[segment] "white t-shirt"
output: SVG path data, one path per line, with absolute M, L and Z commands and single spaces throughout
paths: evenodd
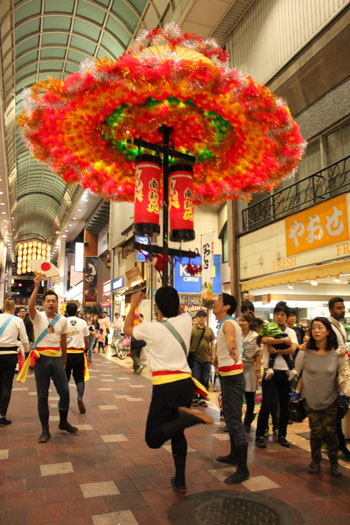
M 112 326 L 113 329 L 117 331 L 122 331 L 123 327 L 124 324 L 122 319 L 119 316 L 118 321 L 115 317 L 114 321 L 111 326 Z
M 75 316 L 67 317 L 68 328 L 67 339 L 67 348 L 85 348 L 85 342 L 84 337 L 89 337 L 89 330 L 86 321 L 82 319 Z
M 24 323 L 22 319 L 18 317 L 14 316 L 4 330 L 0 338 L 0 347 L 19 347 L 18 338 L 19 338 L 26 352 L 30 351 L 29 350 L 29 343 Z M 0 314 L 0 329 L 12 314 L 8 313 Z M 0 355 L 8 354 L 17 353 L 16 351 L 0 351 Z
M 343 325 L 337 320 L 331 316 L 328 318 L 332 326 L 332 328 L 337 337 L 338 345 L 339 348 L 346 348 L 346 344 L 347 336 L 346 331 Z
M 154 371 L 181 371 L 191 373 L 190 369 L 187 362 L 187 358 L 181 345 L 169 330 L 161 322 L 155 321 L 149 322 L 145 321 L 133 328 L 133 337 L 138 340 L 144 340 L 148 345 L 150 368 Z M 192 327 L 192 319 L 189 313 L 184 313 L 180 315 L 166 319 L 177 331 L 181 336 L 187 348 L 187 355 L 189 350 Z
M 242 333 L 241 329 L 238 323 L 233 319 L 227 319 L 222 325 L 218 332 L 216 353 L 217 351 L 218 365 L 219 367 L 223 367 L 242 364 L 243 345 L 242 340 L 243 340 Z M 235 329 L 235 333 L 236 349 L 240 359 L 235 363 L 230 355 L 227 345 L 226 337 L 223 331 L 223 328 L 226 323 L 232 323 Z
M 66 317 L 61 316 L 54 326 L 54 333 L 49 333 L 44 336 L 38 344 L 36 348 L 49 347 L 60 347 L 60 340 L 61 334 L 65 334 L 69 331 Z M 37 310 L 35 318 L 31 319 L 34 329 L 35 341 L 39 336 L 49 325 L 49 321 L 54 319 L 48 318 L 45 312 L 38 312 Z
M 289 370 L 288 366 L 285 360 L 282 355 L 277 355 L 275 359 L 274 366 L 273 365 L 274 370 Z M 287 337 L 289 336 L 292 344 L 298 345 L 297 335 L 294 329 L 286 327 L 284 331 Z M 267 349 L 268 345 L 264 344 L 263 355 L 263 368 L 267 369 L 270 355 Z
M 99 328 L 103 330 L 103 335 L 106 336 L 107 332 L 107 328 L 111 327 L 110 326 L 110 322 L 108 317 L 104 318 L 102 318 L 98 320 Z

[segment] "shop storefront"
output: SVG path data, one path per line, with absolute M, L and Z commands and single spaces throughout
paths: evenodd
M 201 273 L 192 276 L 186 268 L 187 260 L 176 261 L 174 268 L 174 286 L 178 292 L 180 297 L 180 302 L 193 316 L 199 310 L 203 308 L 201 304 L 202 278 Z M 213 295 L 215 299 L 222 291 L 221 282 L 221 255 L 214 255 L 213 268 Z M 201 266 L 201 256 L 198 256 L 190 261 L 193 266 Z M 209 323 L 211 327 L 215 326 L 214 316 L 210 316 Z
M 337 295 L 344 299 L 347 310 L 347 321 L 350 326 L 350 271 L 349 210 L 350 194 L 339 196 L 286 218 L 240 238 L 240 281 L 242 296 L 249 297 L 262 317 L 269 318 L 275 303 L 284 299 L 289 305 L 298 309 L 299 319 L 311 319 L 317 315 L 328 316 L 328 300 Z
M 125 298 L 124 294 L 125 288 L 125 279 L 124 275 L 112 280 L 111 287 L 112 296 L 113 316 L 117 312 L 121 314 L 121 316 L 125 316 Z
M 111 280 L 107 280 L 109 281 L 104 282 L 102 288 L 102 298 L 101 307 L 102 313 L 106 313 L 110 320 L 111 320 L 111 291 L 112 289 Z

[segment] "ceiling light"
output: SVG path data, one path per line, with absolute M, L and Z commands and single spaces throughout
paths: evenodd
M 339 275 L 332 280 L 337 283 L 341 283 L 341 280 Z
M 289 283 L 287 286 L 288 289 L 293 290 L 294 288 L 293 284 Z
M 6 212 L 0 212 L 4 215 L 5 214 L 6 216 Z
M 75 217 L 73 217 L 73 220 L 77 220 L 77 218 Z
M 78 209 L 78 212 L 81 212 L 82 210 L 83 209 Z
M 311 280 L 310 283 L 312 286 L 318 286 L 318 284 L 319 284 L 317 280 Z
M 72 224 L 69 224 L 69 227 L 72 227 Z

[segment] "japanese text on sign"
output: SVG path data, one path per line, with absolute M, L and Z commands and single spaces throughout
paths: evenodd
M 306 251 L 311 250 L 348 240 L 349 236 L 348 229 L 348 221 L 346 199 L 346 194 L 301 212 L 286 219 L 286 234 L 287 256 Z

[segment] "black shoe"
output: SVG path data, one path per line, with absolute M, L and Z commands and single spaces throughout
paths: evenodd
M 84 403 L 83 400 L 78 399 L 77 401 L 79 410 L 80 413 L 83 414 L 86 412 L 86 408 Z
M 175 477 L 174 477 L 172 478 L 171 479 L 171 484 L 174 491 L 180 493 L 185 493 L 187 489 L 186 490 L 186 486 L 185 482 L 177 483 Z
M 341 448 L 340 451 L 342 454 L 341 460 L 342 458 L 345 461 L 350 461 L 350 452 L 347 448 L 346 446 L 345 446 Z
M 73 426 L 69 423 L 66 421 L 65 423 L 61 423 L 59 424 L 59 428 L 60 430 L 64 430 L 68 432 L 73 434 L 78 432 L 78 428 Z
M 7 419 L 5 418 L 7 417 L 3 417 L 1 418 L 0 419 L 0 427 L 6 426 L 11 424 L 13 422 Z
M 48 428 L 44 428 L 42 431 L 42 433 L 39 437 L 38 439 L 38 443 L 45 443 L 49 440 L 51 436 L 49 431 Z
M 267 445 L 266 444 L 264 437 L 260 436 L 259 436 L 257 437 L 256 438 L 255 445 L 260 448 L 266 448 Z
M 226 463 L 235 465 L 237 464 L 237 460 L 236 457 L 230 454 L 229 455 L 223 456 L 218 456 L 215 460 L 223 463 Z
M 320 462 L 315 460 L 312 460 L 308 467 L 308 471 L 310 474 L 314 474 L 319 472 L 320 468 Z
M 281 437 L 279 438 L 278 439 L 278 443 L 282 446 L 288 448 L 290 448 L 290 443 L 285 439 L 287 438 Z
M 337 477 L 341 477 L 342 475 L 341 471 L 340 471 L 338 463 L 332 463 L 330 467 L 330 472 L 332 476 Z
M 224 482 L 227 484 L 238 484 L 248 479 L 250 474 L 248 469 L 246 468 L 242 468 L 238 467 L 237 471 L 233 474 L 226 478 Z

